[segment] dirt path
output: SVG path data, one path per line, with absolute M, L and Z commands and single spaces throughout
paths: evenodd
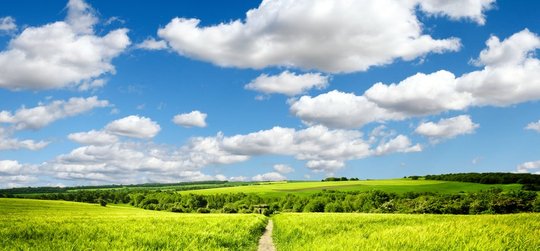
M 258 251 L 274 251 L 276 250 L 273 243 L 272 237 L 273 223 L 271 219 L 270 219 L 267 226 L 266 227 L 265 231 L 261 237 L 259 241 L 259 244 Z

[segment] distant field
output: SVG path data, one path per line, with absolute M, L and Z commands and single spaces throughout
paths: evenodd
M 181 214 L 144 210 L 127 207 L 102 206 L 89 204 L 58 201 L 47 201 L 20 199 L 0 199 L 0 249 L 5 250 L 256 250 L 258 240 L 267 222 L 266 216 L 252 214 L 248 215 L 232 214 L 228 215 L 218 214 Z
M 540 214 L 489 215 L 421 215 L 377 214 L 338 214 L 324 213 L 298 214 L 289 213 L 273 216 L 274 226 L 273 238 L 278 250 L 438 250 L 537 250 L 540 246 Z
M 324 189 L 330 190 L 351 191 L 361 191 L 380 190 L 388 192 L 402 193 L 409 192 L 431 192 L 448 193 L 471 192 L 488 189 L 494 187 L 499 187 L 505 190 L 511 190 L 518 189 L 522 186 L 518 184 L 496 185 L 490 185 L 474 183 L 457 182 L 426 180 L 394 179 L 388 180 L 347 181 L 319 182 L 321 181 L 300 182 L 277 182 L 265 184 L 246 186 L 227 187 L 206 189 L 185 191 L 179 193 L 186 194 L 192 193 L 197 194 L 240 193 L 238 192 L 249 193 L 256 193 L 261 195 L 276 196 L 285 193 L 311 194 L 322 191 Z

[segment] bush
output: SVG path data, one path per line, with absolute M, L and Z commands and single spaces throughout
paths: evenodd
M 210 210 L 207 208 L 198 208 L 197 211 L 197 213 L 201 213 L 205 214 L 206 213 L 210 213 Z

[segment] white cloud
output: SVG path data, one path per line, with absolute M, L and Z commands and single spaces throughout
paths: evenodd
M 344 161 L 338 160 L 311 160 L 306 163 L 306 167 L 316 172 L 333 172 L 344 167 L 345 165 Z
M 57 120 L 68 117 L 75 116 L 99 107 L 107 107 L 110 103 L 106 100 L 100 100 L 95 96 L 85 98 L 71 98 L 67 101 L 61 100 L 57 100 L 53 101 L 48 104 L 41 104 L 32 108 L 27 108 L 23 107 L 19 109 L 14 113 L 7 111 L 0 111 L 0 123 L 6 123 L 13 124 L 16 130 L 31 129 L 36 130 L 44 127 Z
M 322 124 L 329 127 L 338 128 L 356 128 L 374 121 L 397 120 L 403 118 L 402 114 L 394 112 L 381 108 L 363 96 L 357 96 L 352 93 L 346 93 L 335 90 L 313 97 L 307 96 L 303 96 L 297 100 L 292 102 L 290 109 L 291 113 L 298 117 L 308 124 Z
M 159 37 L 167 41 L 170 47 L 181 55 L 210 62 L 222 66 L 230 66 L 246 68 L 262 68 L 270 66 L 282 66 L 306 69 L 315 69 L 326 72 L 349 72 L 364 71 L 373 66 L 389 64 L 398 59 L 409 61 L 427 54 L 458 50 L 460 46 L 459 40 L 455 38 L 435 39 L 429 35 L 423 33 L 422 24 L 416 16 L 418 1 L 386 0 L 373 1 L 369 0 L 346 1 L 312 0 L 264 0 L 258 8 L 247 11 L 245 20 L 236 20 L 211 26 L 202 27 L 198 19 L 175 18 L 163 28 L 158 30 Z M 448 9 L 452 4 L 443 5 L 432 0 L 430 4 L 421 4 L 423 10 L 433 13 L 443 13 L 451 17 L 466 17 L 479 20 L 483 10 L 476 8 L 469 13 Z M 477 6 L 476 1 L 462 1 L 461 9 Z
M 31 184 L 35 184 L 38 180 L 38 178 L 34 176 L 30 175 L 10 175 L 6 176 L 0 176 L 0 187 L 4 188 L 23 187 L 29 186 Z
M 17 26 L 14 18 L 10 16 L 8 16 L 0 18 L 0 31 L 9 32 L 17 29 Z
M 281 174 L 277 172 L 268 172 L 270 173 L 259 174 L 255 176 L 252 177 L 252 181 L 282 181 L 287 179 L 286 177 Z
M 388 142 L 383 141 L 376 147 L 375 152 L 376 155 L 384 155 L 392 153 L 399 153 L 418 152 L 422 151 L 422 147 L 418 144 L 414 145 L 413 146 L 409 138 L 403 135 L 399 135 L 394 138 L 389 140 Z
M 532 122 L 528 124 L 525 128 L 525 129 L 532 130 L 539 132 L 540 132 L 540 120 L 536 122 Z
M 27 140 L 29 139 L 24 140 L 20 140 L 16 138 L 12 138 L 13 130 L 7 130 L 4 128 L 0 127 L 0 151 L 5 150 L 13 150 L 26 149 L 36 151 L 34 150 L 39 150 L 47 146 L 50 142 L 45 141 L 41 141 Z
M 487 105 L 500 106 L 505 106 L 533 100 L 540 100 L 540 60 L 536 58 L 534 52 L 540 48 L 540 37 L 526 29 L 525 29 L 500 42 L 498 38 L 493 35 L 487 42 L 487 48 L 480 53 L 480 57 L 475 62 L 479 65 L 485 65 L 482 70 L 465 74 L 458 79 L 458 84 L 457 91 L 470 93 L 474 98 L 474 105 L 481 106 Z
M 451 110 L 464 110 L 470 107 L 479 106 L 505 106 L 540 99 L 540 60 L 536 58 L 534 53 L 540 46 L 540 37 L 525 29 L 500 42 L 498 38 L 492 37 L 487 41 L 488 48 L 482 51 L 478 59 L 473 61 L 479 66 L 484 65 L 483 69 L 465 74 L 457 78 L 452 73 L 443 70 L 428 74 L 418 73 L 396 84 L 386 85 L 382 83 L 377 83 L 367 90 L 362 96 L 336 91 L 332 91 L 315 97 L 305 96 L 291 102 L 290 111 L 309 125 L 318 124 L 338 128 L 352 128 L 359 127 L 372 122 L 382 122 L 392 120 L 400 120 L 416 116 L 432 115 Z
M 148 118 L 139 116 L 132 115 L 114 121 L 108 124 L 104 129 L 109 133 L 124 136 L 145 139 L 153 138 L 161 129 L 159 125 L 155 122 Z
M 112 135 L 104 131 L 100 131 L 93 130 L 86 132 L 72 133 L 68 135 L 69 139 L 81 144 L 88 145 L 107 145 L 112 144 L 118 141 L 118 137 L 114 135 Z
M 17 161 L 13 160 L 0 160 L 0 175 L 1 173 L 8 174 L 16 174 L 20 172 L 23 166 Z
M 290 96 L 294 96 L 305 92 L 313 88 L 322 89 L 327 87 L 328 83 L 328 76 L 324 76 L 318 73 L 295 74 L 285 70 L 282 74 L 270 76 L 266 74 L 262 74 L 245 86 L 246 89 L 257 91 L 267 94 L 278 93 Z
M 20 140 L 16 138 L 1 138 L 0 136 L 0 151 L 3 150 L 15 150 L 24 149 L 33 150 L 33 151 L 42 149 L 47 146 L 51 142 L 44 141 L 24 140 Z
M 28 89 L 37 90 L 85 86 L 84 89 L 90 86 L 105 73 L 115 73 L 115 68 L 110 62 L 128 47 L 130 43 L 127 33 L 128 29 L 120 29 L 114 30 L 101 37 L 94 34 L 93 28 L 97 21 L 92 9 L 83 0 L 70 0 L 67 6 L 68 15 L 65 21 L 59 21 L 41 26 L 25 28 L 21 33 L 10 41 L 7 50 L 0 52 L 0 87 L 16 90 Z
M 288 165 L 284 164 L 277 164 L 273 166 L 273 169 L 279 173 L 285 174 L 289 173 L 294 172 L 294 169 Z
M 530 162 L 526 162 L 521 164 L 517 166 L 517 172 L 520 173 L 531 173 L 540 174 L 540 161 L 532 161 Z
M 136 45 L 136 48 L 148 50 L 164 50 L 168 48 L 167 44 L 165 41 L 161 40 L 157 40 L 153 38 L 149 38 Z
M 454 138 L 459 135 L 470 134 L 474 133 L 475 129 L 476 129 L 480 126 L 474 123 L 471 119 L 469 115 L 461 115 L 454 117 L 440 120 L 436 123 L 432 122 L 425 122 L 421 124 L 416 128 L 415 132 L 424 136 L 426 136 L 433 140 Z
M 461 19 L 463 18 L 472 20 L 481 25 L 485 24 L 485 17 L 483 12 L 487 10 L 492 9 L 495 2 L 495 0 L 450 0 L 452 1 L 444 0 L 420 0 L 419 3 L 421 9 L 429 14 L 448 16 L 452 19 Z
M 464 93 L 456 92 L 457 82 L 454 74 L 447 71 L 442 70 L 428 75 L 420 73 L 409 77 L 397 84 L 386 85 L 382 83 L 377 83 L 367 90 L 364 95 L 369 100 L 382 108 L 406 114 L 409 116 L 416 116 L 434 114 L 449 110 L 461 110 L 469 106 L 472 102 L 472 96 L 468 93 Z
M 0 160 L 0 188 L 9 188 L 14 187 L 27 186 L 38 181 L 37 177 L 34 176 L 38 170 L 35 166 L 22 164 L 15 160 Z
M 201 112 L 197 110 L 196 110 L 189 113 L 179 114 L 175 116 L 174 115 L 173 121 L 175 124 L 186 127 L 205 127 L 207 126 L 206 122 L 207 114 Z

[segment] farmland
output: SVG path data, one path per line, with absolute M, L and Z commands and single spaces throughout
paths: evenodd
M 340 214 L 322 213 L 302 214 L 288 213 L 274 216 L 274 227 L 273 238 L 278 250 L 537 250 L 540 245 L 540 214 L 488 215 L 414 215 L 392 214 Z
M 157 250 L 256 250 L 257 242 L 268 219 L 262 215 L 248 214 L 225 215 L 221 214 L 204 215 L 200 214 L 179 214 L 146 210 L 129 207 L 100 207 L 99 205 L 59 201 L 45 201 L 22 199 L 0 199 L 0 245 L 3 250 Z
M 300 182 L 277 182 L 239 186 L 214 188 L 185 191 L 178 192 L 181 194 L 199 194 L 206 195 L 228 193 L 254 193 L 262 196 L 277 197 L 287 193 L 291 193 L 299 195 L 310 195 L 325 190 L 348 191 L 359 191 L 359 192 L 376 190 L 395 193 L 418 192 L 416 193 L 427 192 L 452 193 L 467 192 L 474 192 L 491 188 L 496 187 L 506 190 L 515 190 L 520 188 L 521 184 L 484 184 L 446 181 L 424 180 L 396 179 L 389 179 L 387 180 L 372 180 L 350 181 L 342 181 L 322 182 L 318 181 Z
M 124 205 L 102 207 L 98 205 L 60 201 L 44 201 L 25 199 L 0 199 L 0 244 L 4 250 L 205 250 L 256 250 L 258 240 L 269 218 L 259 214 L 186 214 L 143 210 Z M 274 231 L 272 236 L 278 250 L 535 250 L 540 244 L 540 214 L 477 215 L 383 214 L 348 213 L 282 213 L 271 216 L 274 222 Z

